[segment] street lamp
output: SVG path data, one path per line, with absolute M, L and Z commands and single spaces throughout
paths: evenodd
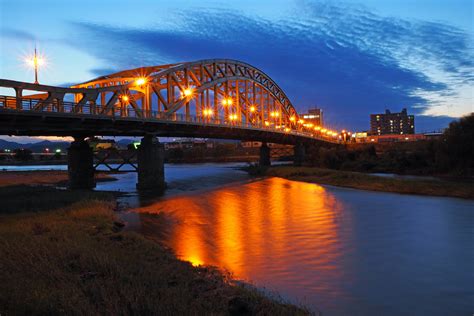
M 35 46 L 34 55 L 31 57 L 27 57 L 26 61 L 30 66 L 34 67 L 35 75 L 35 79 L 34 84 L 39 84 L 38 79 L 38 68 L 39 66 L 44 64 L 44 60 L 37 54 L 37 50 Z

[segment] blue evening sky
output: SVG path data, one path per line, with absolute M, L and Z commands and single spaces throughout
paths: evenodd
M 47 66 L 40 71 L 40 82 L 52 85 L 68 85 L 127 68 L 210 58 L 230 58 L 245 61 L 265 71 L 283 88 L 298 110 L 302 112 L 310 107 L 319 106 L 324 110 L 326 122 L 336 128 L 363 130 L 369 129 L 369 114 L 390 109 L 396 112 L 407 106 L 408 111 L 417 115 L 416 122 L 418 132 L 446 127 L 449 121 L 473 111 L 474 54 L 473 50 L 474 26 L 473 14 L 474 0 L 359 0 L 333 1 L 290 0 L 192 1 L 132 1 L 0 0 L 0 78 L 27 81 L 33 81 L 33 72 L 24 65 L 24 56 L 30 54 L 36 44 L 47 60 Z

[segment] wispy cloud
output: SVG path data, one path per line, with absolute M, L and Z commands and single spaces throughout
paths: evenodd
M 14 38 L 14 39 L 30 41 L 34 41 L 38 38 L 32 33 L 25 31 L 17 29 L 11 28 L 2 28 L 2 34 L 0 34 L 4 37 Z
M 472 103 L 465 89 L 472 87 L 474 81 L 472 41 L 468 34 L 454 27 L 439 23 L 388 18 L 377 15 L 362 6 L 310 1 L 300 1 L 296 10 L 285 18 L 276 21 L 264 19 L 239 12 L 219 9 L 206 9 L 178 12 L 162 25 L 158 24 L 142 29 L 136 29 L 79 22 L 72 23 L 77 35 L 86 45 L 88 52 L 103 60 L 108 68 L 119 69 L 172 62 L 221 57 L 243 60 L 264 70 L 280 84 L 300 110 L 317 105 L 325 108 L 330 120 L 342 125 L 355 120 L 357 126 L 367 126 L 368 113 L 389 108 L 411 107 L 415 113 L 455 116 L 469 111 Z M 456 108 L 448 107 L 453 100 L 457 100 Z

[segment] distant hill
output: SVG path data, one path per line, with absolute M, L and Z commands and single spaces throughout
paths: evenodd
M 29 143 L 23 144 L 19 143 L 0 139 L 0 150 L 6 149 L 10 149 L 12 150 L 20 148 L 26 148 L 31 150 L 34 152 L 43 152 L 47 147 L 52 151 L 58 149 L 62 149 L 60 150 L 64 151 L 68 149 L 70 142 L 61 142 L 63 141 L 57 142 L 47 141 L 47 140 L 35 143 Z
M 4 140 L 0 139 L 0 149 L 14 149 L 21 148 L 25 145 L 14 142 Z

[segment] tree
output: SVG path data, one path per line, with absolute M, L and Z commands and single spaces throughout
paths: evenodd
M 457 173 L 465 175 L 472 175 L 474 170 L 474 113 L 463 117 L 458 121 L 453 121 L 445 131 L 436 154 L 436 164 L 439 170 Z
M 28 161 L 33 159 L 32 152 L 30 149 L 17 149 L 14 151 L 15 155 L 15 159 L 19 160 L 20 161 Z

